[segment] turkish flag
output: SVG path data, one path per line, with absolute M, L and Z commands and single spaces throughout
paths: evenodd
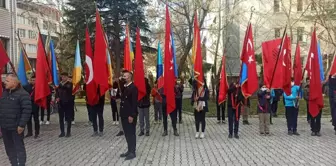
M 302 67 L 300 55 L 300 45 L 298 41 L 296 48 L 294 63 L 293 70 L 294 68 L 294 84 L 298 86 L 301 84 L 302 76 Z
M 335 54 L 334 56 L 331 68 L 327 77 L 328 79 L 329 77 L 329 75 L 333 75 L 336 74 L 336 67 Z
M 292 72 L 291 55 L 290 38 L 286 35 L 284 40 L 283 45 L 281 52 L 282 60 L 282 66 L 281 64 L 282 69 L 283 79 L 282 83 L 283 83 L 282 87 L 284 91 L 287 95 L 290 95 L 291 93 L 291 82 Z M 274 82 L 278 81 L 276 80 L 272 81 Z M 276 79 L 276 77 L 273 78 Z
M 169 14 L 168 7 L 166 4 L 166 23 L 165 27 L 166 31 L 165 33 L 165 37 L 164 64 L 164 94 L 166 95 L 167 107 L 167 114 L 168 114 L 174 111 L 176 106 L 175 101 L 175 94 L 174 90 L 175 82 L 174 63 L 173 56 L 173 52 L 171 44 L 171 32 L 170 19 Z
M 256 66 L 256 62 L 254 48 L 253 40 L 252 27 L 251 23 L 250 23 L 246 31 L 245 37 L 241 54 L 241 63 L 242 61 L 241 67 L 240 78 L 240 82 L 242 93 L 244 96 L 246 98 L 252 95 L 258 88 L 258 78 Z
M 38 45 L 37 50 L 36 69 L 36 73 L 35 71 L 36 77 L 35 83 L 36 85 L 34 91 L 35 91 L 34 96 L 35 94 L 35 102 L 36 104 L 44 109 L 48 108 L 47 107 L 47 96 L 49 96 L 51 92 L 48 84 L 49 78 L 48 76 L 50 75 L 49 68 L 47 63 L 47 59 L 46 52 L 45 52 L 42 40 L 41 34 L 39 33 Z
M 5 66 L 10 60 L 7 54 L 2 42 L 0 40 L 0 75 L 2 72 L 2 70 Z
M 308 54 L 308 58 L 306 68 L 310 79 L 309 90 L 309 112 L 313 118 L 317 116 L 320 112 L 324 105 L 323 101 L 322 90 L 319 61 L 317 47 L 316 30 L 314 29 L 312 36 L 310 49 Z
M 85 57 L 85 62 L 84 66 L 85 70 L 85 80 L 86 84 L 85 89 L 86 91 L 87 103 L 92 106 L 97 104 L 99 100 L 99 97 L 97 91 L 97 87 L 93 79 L 94 79 L 93 65 L 92 60 L 93 59 L 92 52 L 91 42 L 89 32 L 87 27 L 86 30 L 85 49 L 86 56 Z
M 223 56 L 222 61 L 222 66 L 220 78 L 219 92 L 218 97 L 218 104 L 219 104 L 223 103 L 226 99 L 226 97 L 228 89 L 228 85 L 226 73 L 226 67 L 225 56 Z
M 108 76 L 107 59 L 107 44 L 105 38 L 105 34 L 103 30 L 98 10 L 96 10 L 96 28 L 95 45 L 93 61 L 93 67 L 94 65 L 93 72 L 94 70 L 93 75 L 96 77 L 93 77 L 94 80 L 96 84 L 100 91 L 99 91 L 100 96 L 103 96 L 109 88 L 108 80 L 109 74 Z
M 282 78 L 282 66 L 281 68 L 282 63 L 277 63 L 276 71 L 274 71 L 276 64 L 277 58 L 279 51 L 282 39 L 280 38 L 268 41 L 262 43 L 262 56 L 263 68 L 264 84 L 265 84 L 267 88 L 282 89 L 282 79 L 278 79 L 277 78 Z M 273 77 L 277 79 L 277 80 L 272 82 L 272 86 L 271 83 L 272 77 Z M 282 56 L 279 56 L 279 57 L 278 61 L 282 62 Z M 273 75 L 274 72 L 274 77 Z
M 139 28 L 137 28 L 136 35 L 136 54 L 135 59 L 134 76 L 134 83 L 138 90 L 138 101 L 142 99 L 146 94 L 146 88 L 144 74 L 144 68 L 143 64 L 142 51 L 140 37 L 140 32 Z

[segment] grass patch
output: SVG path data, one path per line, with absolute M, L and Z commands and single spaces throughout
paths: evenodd
M 209 100 L 208 103 L 209 113 L 208 111 L 207 116 L 217 116 L 217 111 L 216 104 L 214 100 Z M 193 108 L 191 104 L 190 99 L 183 99 L 182 107 L 183 111 L 189 112 L 192 113 L 194 112 Z M 257 115 L 257 99 L 255 98 L 251 98 L 250 103 L 251 101 L 250 115 Z M 299 102 L 300 107 L 299 108 L 299 115 L 306 115 L 306 101 L 305 101 L 302 99 L 300 99 Z M 324 100 L 324 102 L 323 115 L 330 115 L 329 102 L 329 98 L 325 97 Z M 285 108 L 283 102 L 283 100 L 282 100 L 278 102 L 278 115 L 284 115 L 285 113 Z M 226 110 L 225 112 L 227 115 L 227 105 L 225 109 Z

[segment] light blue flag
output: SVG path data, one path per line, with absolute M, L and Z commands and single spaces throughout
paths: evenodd
M 317 46 L 318 52 L 319 64 L 320 70 L 320 74 L 321 82 L 323 82 L 325 80 L 324 75 L 324 70 L 323 65 L 322 54 L 320 45 L 320 41 L 319 41 Z

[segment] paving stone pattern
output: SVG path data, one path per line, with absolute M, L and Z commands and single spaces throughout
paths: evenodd
M 110 106 L 105 106 L 105 110 L 104 114 L 105 120 L 105 133 L 103 137 L 90 137 L 93 131 L 92 127 L 87 125 L 87 115 L 86 108 L 82 106 L 77 106 L 78 110 L 76 113 L 76 123 L 72 129 L 72 137 L 68 138 L 58 138 L 59 128 L 57 123 L 58 117 L 56 114 L 52 115 L 50 126 L 42 125 L 41 134 L 38 139 L 29 138 L 25 140 L 27 152 L 27 166 L 95 166 L 128 165 L 132 166 L 139 165 L 151 165 L 155 166 L 168 165 L 184 166 L 205 165 L 241 165 L 245 166 L 278 165 L 282 166 L 286 165 L 305 166 L 311 165 L 316 166 L 334 166 L 336 163 L 336 136 L 329 121 L 330 117 L 323 118 L 322 125 L 322 137 L 311 137 L 309 126 L 303 117 L 299 119 L 298 130 L 301 136 L 287 136 L 285 118 L 277 118 L 273 119 L 274 125 L 271 126 L 271 136 L 260 136 L 258 133 L 258 118 L 250 118 L 251 126 L 240 125 L 240 139 L 228 139 L 228 128 L 227 124 L 217 124 L 216 118 L 207 118 L 206 135 L 205 139 L 194 139 L 195 134 L 194 117 L 183 113 L 184 123 L 178 125 L 180 136 L 174 137 L 170 121 L 168 122 L 169 132 L 169 136 L 165 137 L 161 136 L 163 128 L 163 124 L 154 124 L 154 119 L 151 115 L 151 134 L 148 138 L 147 136 L 137 137 L 137 158 L 131 161 L 126 161 L 118 156 L 125 151 L 127 147 L 126 142 L 124 137 L 116 137 L 118 130 L 118 126 L 112 125 L 112 118 Z M 0 140 L 0 166 L 5 166 L 9 165 L 7 156 L 4 150 L 3 142 Z

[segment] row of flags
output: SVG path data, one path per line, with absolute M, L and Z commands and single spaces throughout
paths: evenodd
M 113 71 L 110 52 L 107 37 L 103 28 L 98 10 L 96 10 L 96 31 L 94 49 L 94 53 L 92 50 L 89 30 L 86 27 L 85 50 L 85 78 L 87 98 L 87 103 L 91 105 L 97 104 L 100 97 L 104 95 L 113 85 Z M 292 70 L 294 70 L 295 85 L 301 84 L 302 76 L 302 72 L 300 54 L 300 46 L 298 42 L 296 49 L 293 68 L 291 62 L 291 57 L 290 38 L 285 34 L 283 38 L 264 42 L 262 44 L 264 75 L 264 82 L 268 88 L 276 89 L 279 88 L 284 89 L 286 94 L 290 94 Z M 174 37 L 170 21 L 168 6 L 166 6 L 165 38 L 164 49 L 164 57 L 162 56 L 160 42 L 158 45 L 157 68 L 157 75 L 158 87 L 162 88 L 167 101 L 167 114 L 171 113 L 175 108 L 175 100 L 174 87 L 177 77 L 176 50 L 174 44 Z M 49 82 L 56 86 L 59 86 L 57 61 L 52 40 L 49 43 L 49 55 L 48 57 L 43 44 L 41 34 L 39 33 L 36 68 L 36 84 L 40 85 L 35 88 L 35 102 L 42 107 L 46 107 L 46 99 L 50 93 Z M 257 90 L 259 86 L 253 40 L 252 27 L 251 23 L 249 23 L 246 31 L 241 54 L 241 69 L 239 78 L 239 82 L 243 94 L 245 98 L 249 97 Z M 314 29 L 311 45 L 307 62 L 305 69 L 310 79 L 310 88 L 311 92 L 310 97 L 311 112 L 314 117 L 323 106 L 323 101 L 321 89 L 313 87 L 321 87 L 321 81 L 324 79 L 322 63 L 321 50 L 316 38 L 316 33 Z M 146 95 L 146 91 L 144 75 L 144 70 L 139 27 L 136 31 L 136 48 L 135 56 L 131 45 L 129 27 L 127 23 L 125 30 L 124 57 L 124 69 L 134 73 L 134 83 L 138 90 L 138 101 Z M 195 14 L 194 23 L 194 39 L 192 49 L 192 60 L 194 78 L 197 84 L 197 96 L 202 93 L 205 82 L 204 78 L 200 30 L 198 23 L 197 14 Z M 72 75 L 73 90 L 74 94 L 79 88 L 82 72 L 82 68 L 79 47 L 79 42 L 77 41 L 74 67 Z M 24 84 L 28 83 L 26 73 L 29 71 L 33 71 L 29 63 L 28 58 L 22 49 L 20 56 L 18 74 L 20 81 Z M 224 55 L 222 61 L 218 103 L 225 101 L 228 88 L 225 65 L 225 57 Z M 10 61 L 1 55 L 6 53 L 2 45 L 0 49 L 0 70 Z M 330 74 L 336 73 L 336 65 L 333 65 Z

